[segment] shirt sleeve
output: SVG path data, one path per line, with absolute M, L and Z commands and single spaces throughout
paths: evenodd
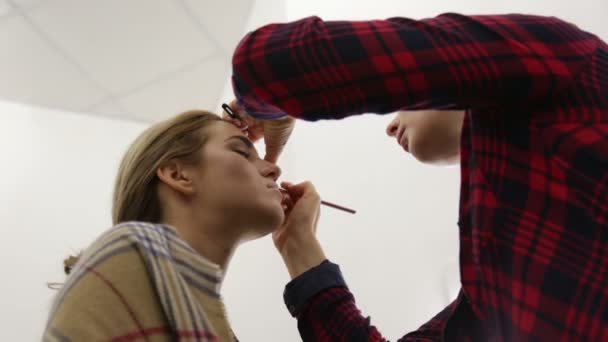
M 569 85 L 584 66 L 598 44 L 598 38 L 556 18 L 523 15 L 471 16 L 450 13 L 421 21 L 405 18 L 365 21 L 324 21 L 316 16 L 288 23 L 267 25 L 246 35 L 234 52 L 232 82 L 236 97 L 248 113 L 257 118 L 273 118 L 289 115 L 307 120 L 336 119 L 363 113 L 387 113 L 399 110 L 432 109 L 460 109 L 525 105 L 547 100 Z
M 346 285 L 338 265 L 327 261 L 297 277 L 286 286 L 284 294 L 284 299 L 290 313 L 298 319 L 298 328 L 303 341 L 386 341 L 374 326 L 370 325 L 370 318 L 364 318 L 356 306 L 352 295 Z

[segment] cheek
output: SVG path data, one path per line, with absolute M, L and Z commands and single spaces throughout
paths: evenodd
M 426 138 L 428 134 L 428 129 L 423 122 L 413 121 L 407 127 L 407 131 L 406 131 L 410 148 L 417 146 L 426 144 Z
M 255 167 L 247 160 L 235 153 L 233 157 L 230 152 L 217 155 L 211 155 L 206 160 L 206 170 L 203 171 L 203 175 L 205 184 L 215 187 L 220 186 L 224 188 L 236 186 L 242 187 L 244 183 L 251 182 L 251 181 L 255 175 Z
M 259 175 L 255 167 L 246 161 L 244 162 L 235 162 L 227 164 L 225 169 L 221 170 L 222 176 L 228 179 L 232 186 L 237 187 L 237 191 L 245 193 L 256 186 L 260 179 Z
M 436 134 L 438 134 L 428 122 L 421 120 L 408 127 L 408 139 L 410 152 L 419 159 L 426 160 L 430 158 L 435 152 L 437 148 L 437 144 L 438 140 Z

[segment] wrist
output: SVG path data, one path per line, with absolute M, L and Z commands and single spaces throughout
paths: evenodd
M 317 266 L 327 259 L 323 250 L 320 244 L 316 238 L 309 239 L 305 239 L 298 241 L 287 241 L 281 251 L 281 255 L 292 279 L 296 278 L 303 273 Z

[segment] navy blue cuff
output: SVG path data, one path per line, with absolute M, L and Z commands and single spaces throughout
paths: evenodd
M 290 313 L 294 317 L 298 317 L 310 299 L 320 292 L 328 288 L 335 287 L 347 287 L 338 265 L 325 260 L 319 265 L 305 272 L 287 284 L 284 291 L 284 301 Z

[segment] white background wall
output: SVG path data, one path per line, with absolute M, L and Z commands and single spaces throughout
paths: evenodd
M 367 115 L 338 122 L 299 123 L 281 164 L 284 170 L 283 179 L 293 181 L 312 180 L 324 198 L 359 210 L 355 216 L 323 208 L 319 235 L 328 256 L 340 264 L 361 308 L 391 341 L 423 323 L 452 299 L 458 288 L 457 202 L 459 173 L 457 168 L 440 169 L 419 165 L 383 133 L 390 118 Z M 111 191 L 118 162 L 125 148 L 143 128 L 142 124 L 55 111 L 1 102 L 0 107 L 0 211 L 1 225 L 0 268 L 4 275 L 0 284 L 0 316 L 4 329 L 0 330 L 0 341 L 33 341 L 39 338 L 53 294 L 44 284 L 48 281 L 62 281 L 62 258 L 85 246 L 110 224 Z M 289 20 L 315 14 L 327 19 L 376 19 L 394 16 L 425 17 L 448 11 L 468 13 L 515 12 L 556 15 L 568 19 L 608 40 L 608 27 L 605 23 L 608 6 L 606 0 L 580 0 L 576 2 L 534 1 L 428 0 L 423 2 L 398 0 L 352 1 L 292 1 L 264 0 L 257 3 L 249 23 L 249 30 L 268 22 Z M 289 279 L 270 239 L 266 238 L 241 247 L 232 262 L 224 286 L 224 295 L 234 330 L 242 341 L 298 341 L 296 322 L 289 315 L 282 302 L 283 287 Z M 227 89 L 225 101 L 231 97 Z
M 83 115 L 48 110 L 0 102 L 0 154 L 2 158 L 0 173 L 0 236 L 0 269 L 3 275 L 0 284 L 0 318 L 3 322 L 0 331 L 0 341 L 36 341 L 40 339 L 54 292 L 46 287 L 46 282 L 60 282 L 64 280 L 62 262 L 65 257 L 85 247 L 102 231 L 111 225 L 110 207 L 114 178 L 122 152 L 144 127 L 140 124 Z

